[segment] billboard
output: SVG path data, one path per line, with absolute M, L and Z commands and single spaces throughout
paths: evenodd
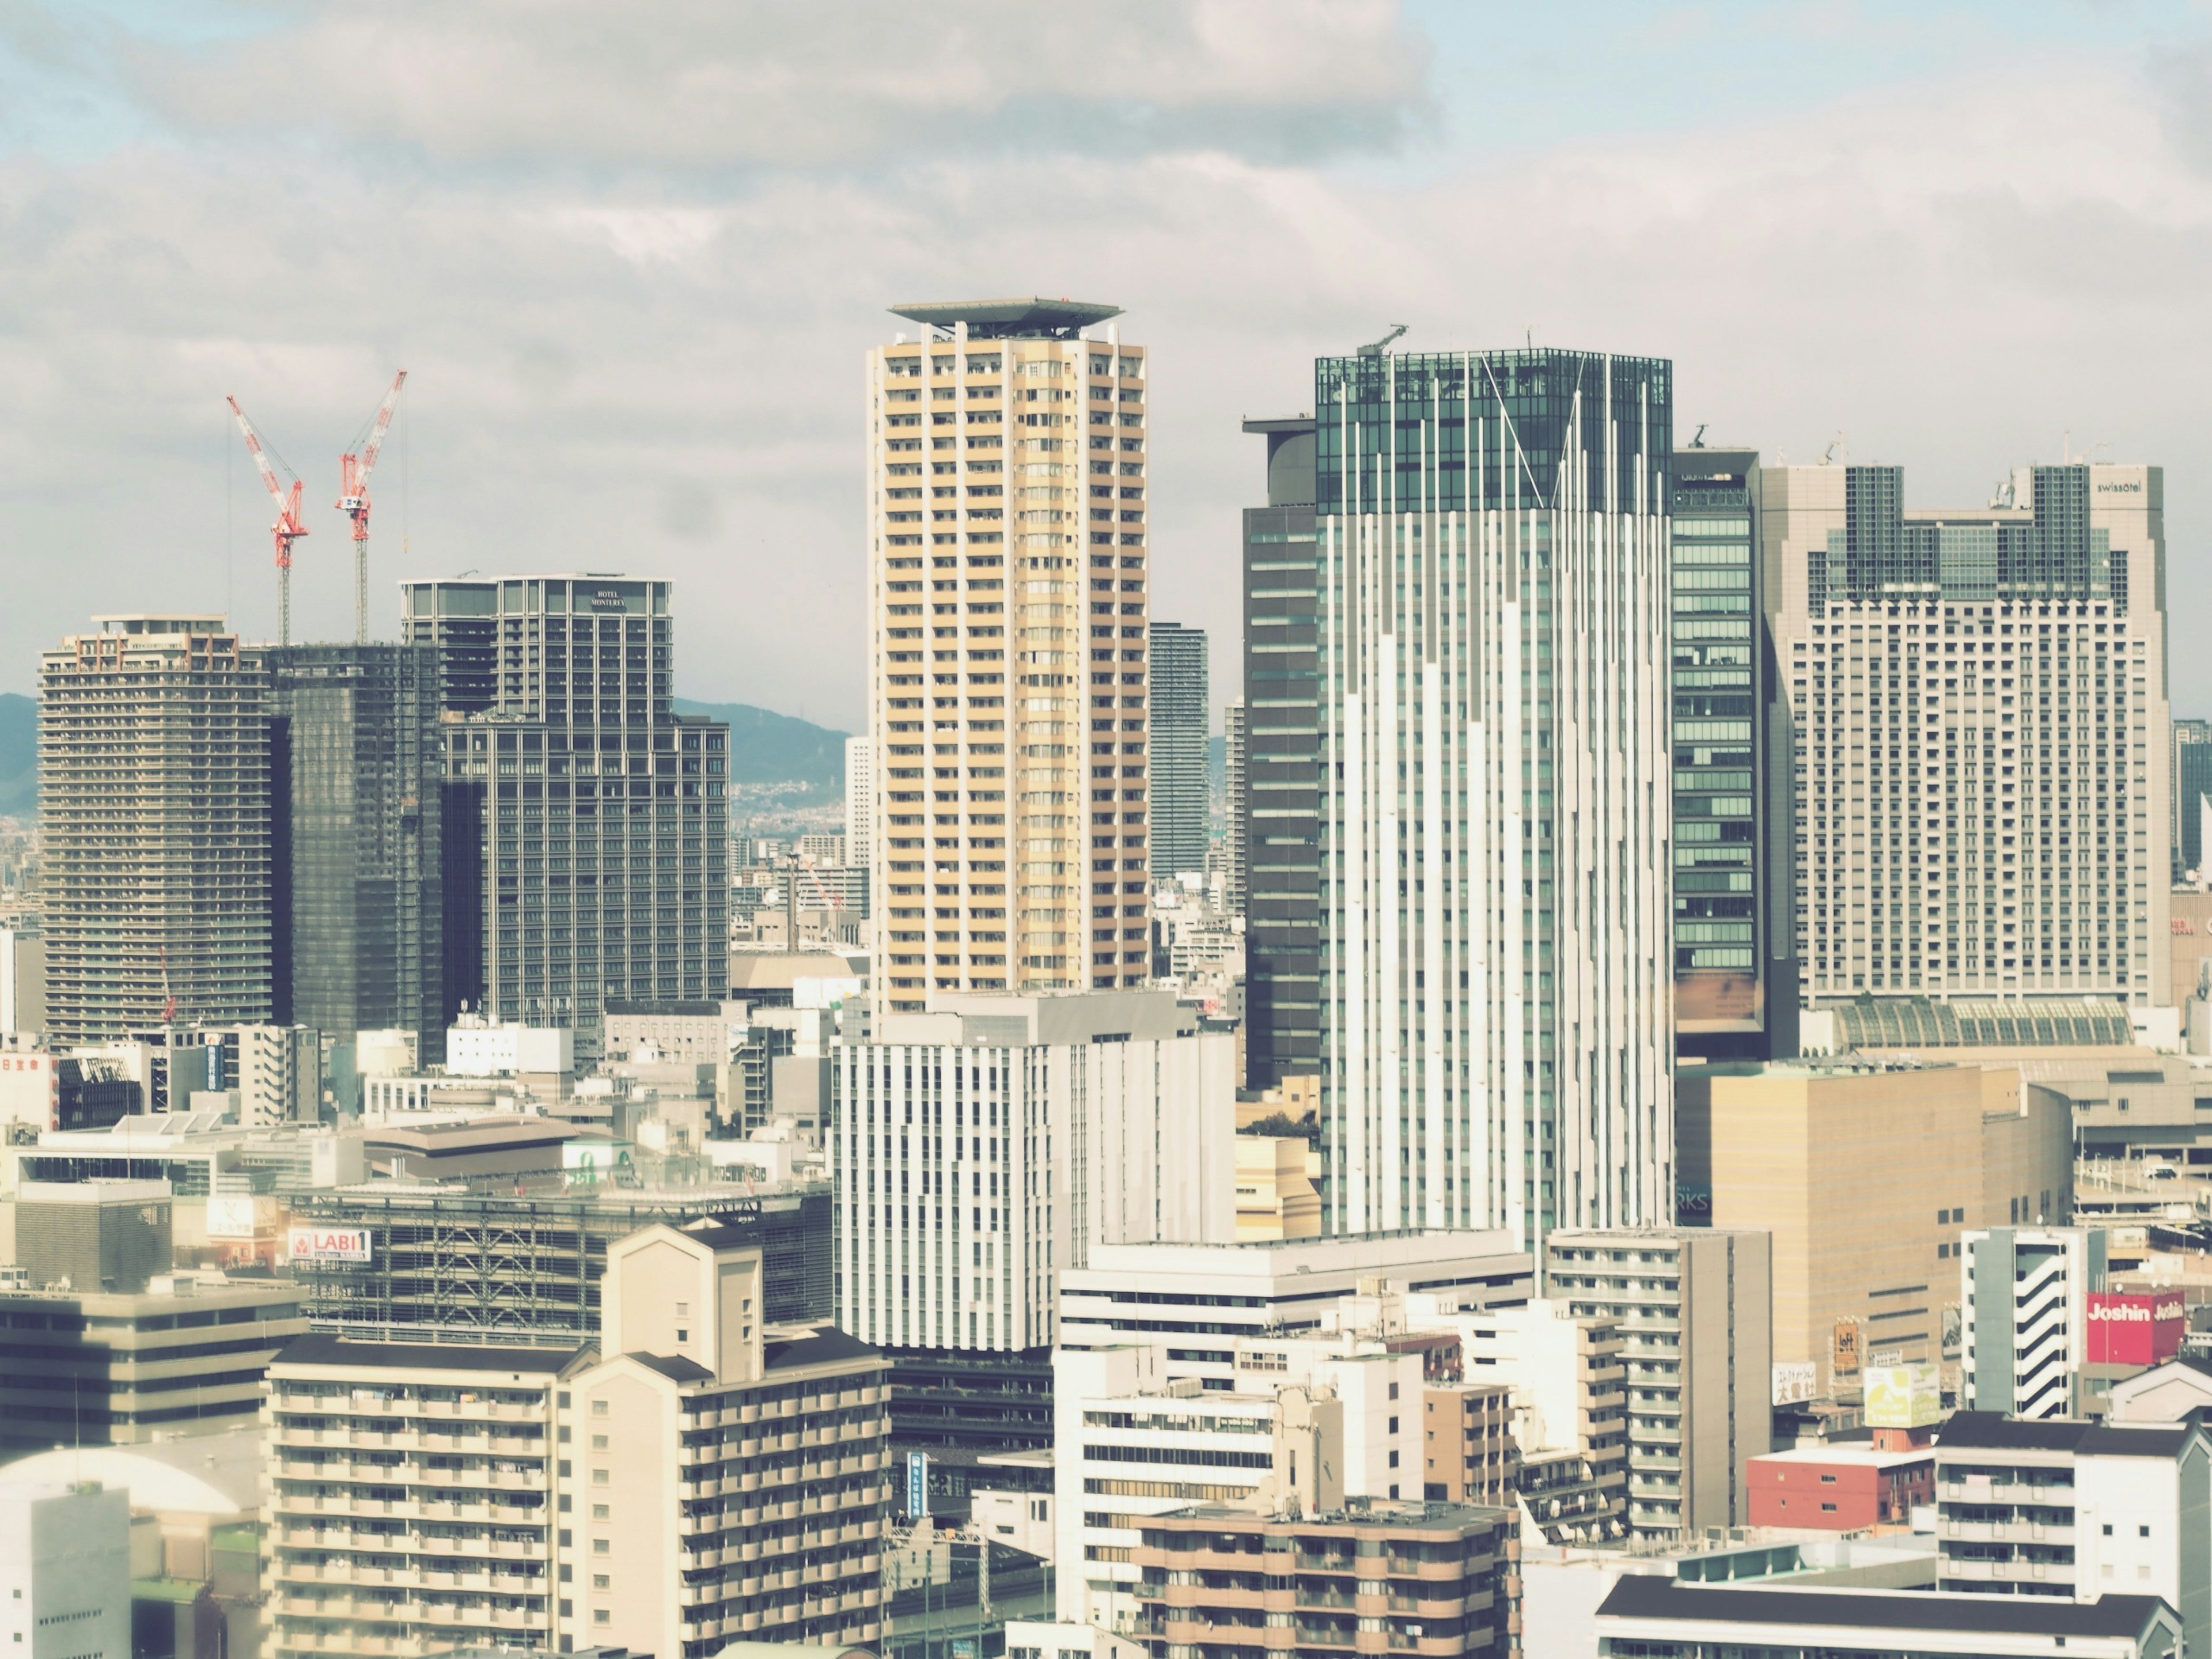
M 373 1234 L 368 1229 L 321 1227 L 295 1225 L 289 1230 L 287 1255 L 292 1262 L 337 1262 L 366 1263 L 372 1260 Z
M 2187 1321 L 2185 1300 L 2179 1290 L 2148 1293 L 2092 1293 L 2087 1297 L 2088 1358 L 2090 1364 L 2154 1365 L 2174 1358 L 2179 1351 Z
M 909 1452 L 907 1461 L 907 1482 L 906 1510 L 909 1518 L 919 1520 L 928 1515 L 928 1475 L 930 1459 L 925 1452 Z
M 1868 1366 L 1863 1373 L 1863 1420 L 1869 1427 L 1908 1429 L 1932 1426 L 1942 1419 L 1941 1381 L 1939 1369 L 1933 1362 L 1917 1361 Z
M 210 1194 L 206 1202 L 206 1230 L 210 1240 L 250 1240 L 257 1236 L 256 1215 L 257 1201 L 252 1195 Z
M 1817 1384 L 1817 1366 L 1813 1361 L 1777 1362 L 1771 1365 L 1771 1404 L 1778 1406 L 1807 1402 L 1814 1398 Z
M 1846 1316 L 1835 1321 L 1832 1349 L 1831 1379 L 1837 1383 L 1858 1376 L 1862 1370 L 1863 1351 L 1863 1322 L 1856 1316 Z

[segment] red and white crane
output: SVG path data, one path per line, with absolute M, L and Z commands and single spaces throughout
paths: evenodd
M 341 459 L 342 489 L 337 506 L 352 519 L 355 549 L 355 582 L 356 644 L 366 642 L 367 553 L 371 504 L 368 486 L 382 444 L 391 427 L 398 399 L 408 373 L 400 369 L 377 411 Z
M 272 527 L 279 591 L 279 644 L 289 645 L 291 545 L 295 539 L 310 533 L 298 515 L 304 485 L 289 465 L 276 458 L 291 480 L 289 492 L 280 484 L 271 465 L 270 454 L 234 396 L 227 398 L 263 481 L 276 507 L 277 517 Z

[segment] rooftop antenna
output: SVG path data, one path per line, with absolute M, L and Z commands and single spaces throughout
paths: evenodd
M 1407 332 L 1407 325 L 1401 323 L 1392 325 L 1387 333 L 1376 341 L 1358 347 L 1357 355 L 1363 357 L 1379 357 L 1390 344 Z

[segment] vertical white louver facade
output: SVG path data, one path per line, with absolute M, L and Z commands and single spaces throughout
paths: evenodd
M 1447 1225 L 1504 1229 L 1528 1249 L 1555 1226 L 1614 1227 L 1672 1221 L 1673 1139 L 1668 876 L 1671 860 L 1667 461 L 1671 447 L 1669 366 L 1660 361 L 1540 351 L 1326 359 L 1317 365 L 1323 777 L 1322 872 L 1329 1225 L 1338 1232 Z

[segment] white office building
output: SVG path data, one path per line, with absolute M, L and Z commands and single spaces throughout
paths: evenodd
M 1020 1352 L 1054 1342 L 1060 1274 L 1087 1265 L 1099 1248 L 1166 1240 L 1197 1243 L 1234 1239 L 1234 1039 L 1196 1033 L 1194 1017 L 1162 991 L 1017 996 L 938 994 L 924 1015 L 884 1014 L 871 1042 L 838 1045 L 830 1060 L 838 1325 L 874 1346 Z
M 839 860 L 866 868 L 872 865 L 874 813 L 874 784 L 872 740 L 865 735 L 848 736 L 845 744 L 845 823 L 843 857 Z
M 1442 1231 L 1319 1239 L 1201 1245 L 1099 1245 L 1085 1266 L 1061 1273 L 1059 1341 L 1065 1349 L 1098 1349 L 1157 1340 L 1170 1345 L 1167 1376 L 1218 1388 L 1236 1386 L 1238 1340 L 1316 1333 L 1334 1325 L 1342 1297 L 1378 1283 L 1405 1291 L 1453 1291 L 1466 1307 L 1510 1306 L 1528 1301 L 1531 1285 L 1530 1261 L 1502 1231 Z
M 2170 836 L 2162 468 L 2142 465 L 2070 465 L 2018 469 L 1987 508 L 1905 509 L 1899 466 L 1794 466 L 1762 469 L 1760 525 L 1774 633 L 1796 736 L 1799 956 L 1808 1008 L 1869 995 L 2107 996 L 2141 1006 L 2167 1002 Z
M 1316 363 L 1322 809 L 1320 847 L 1327 1215 L 1335 1232 L 1450 1226 L 1501 1229 L 1527 1249 L 1553 1227 L 1637 1224 L 1670 1219 L 1674 1193 L 1671 1062 L 1668 459 L 1671 453 L 1671 364 L 1661 360 L 1534 349 L 1484 353 L 1362 354 Z
M 1971 1230 L 1961 1234 L 1962 1383 L 1960 1401 L 1965 1408 L 2030 1419 L 2064 1418 L 2083 1408 L 2080 1380 L 2088 1356 L 2088 1296 L 2106 1288 L 2106 1234 L 2098 1229 L 2034 1225 Z
M 120 1488 L 109 1490 L 93 1481 L 60 1481 L 35 1478 L 0 1478 L 0 1624 L 12 1659 L 131 1659 L 132 1650 L 130 1496 Z

